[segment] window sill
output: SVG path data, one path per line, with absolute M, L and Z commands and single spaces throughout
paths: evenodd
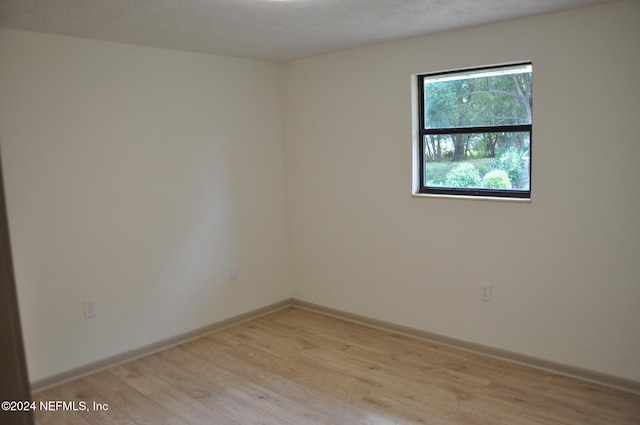
M 413 193 L 411 197 L 420 198 L 440 198 L 462 200 L 487 201 L 500 202 L 523 203 L 531 203 L 531 198 L 516 198 L 500 197 L 478 196 L 451 195 L 430 194 L 420 193 Z

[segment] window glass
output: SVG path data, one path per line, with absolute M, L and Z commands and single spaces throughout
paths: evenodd
M 421 171 L 420 193 L 528 198 L 530 194 L 532 99 L 532 64 L 515 65 L 424 75 L 419 76 L 420 103 L 420 157 Z

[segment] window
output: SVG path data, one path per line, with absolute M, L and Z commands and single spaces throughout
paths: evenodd
M 514 198 L 530 198 L 531 191 L 530 180 L 532 125 L 532 63 L 420 75 L 417 76 L 418 92 L 418 155 L 417 192 L 427 194 Z

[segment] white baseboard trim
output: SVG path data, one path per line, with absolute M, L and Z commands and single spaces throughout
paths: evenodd
M 539 358 L 510 351 L 461 340 L 425 331 L 367 317 L 323 306 L 297 299 L 291 300 L 293 306 L 351 322 L 386 331 L 413 337 L 440 345 L 513 363 L 605 386 L 618 389 L 640 395 L 640 382 L 591 370 Z
M 640 382 L 603 373 L 530 356 L 466 341 L 359 315 L 297 299 L 291 298 L 242 314 L 172 337 L 129 351 L 78 367 L 31 383 L 31 392 L 34 394 L 55 386 L 173 347 L 189 341 L 272 313 L 291 306 L 311 311 L 366 326 L 412 337 L 456 349 L 570 377 L 640 395 Z
M 192 340 L 268 314 L 292 306 L 292 299 L 288 299 L 242 314 L 169 338 L 135 349 L 72 369 L 31 383 L 31 393 L 35 394 L 44 390 L 109 368 L 124 363 L 173 347 Z

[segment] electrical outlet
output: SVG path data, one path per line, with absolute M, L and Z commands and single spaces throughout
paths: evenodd
M 481 283 L 480 286 L 480 300 L 490 302 L 492 298 L 491 295 L 491 285 L 487 283 Z
M 95 299 L 86 299 L 83 301 L 84 309 L 84 317 L 87 318 L 91 318 L 96 316 L 96 303 Z
M 237 278 L 237 267 L 236 265 L 233 265 L 229 266 L 229 279 L 232 280 L 236 280 Z

